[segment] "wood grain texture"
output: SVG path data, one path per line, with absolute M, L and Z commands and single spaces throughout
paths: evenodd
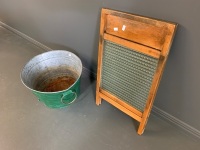
M 101 93 L 100 92 L 100 97 L 105 100 L 111 104 L 125 113 L 139 122 L 141 122 L 141 117 L 140 117 L 133 112 L 128 109 L 122 105 L 121 105 L 115 101 L 112 100 L 114 99 L 112 99 Z
M 99 105 L 101 104 L 101 96 L 100 98 L 99 93 L 101 78 L 101 72 L 102 60 L 102 56 L 103 50 L 102 52 L 103 46 L 103 36 L 105 28 L 106 20 L 106 14 L 102 13 L 101 14 L 101 18 L 100 23 L 101 21 L 100 25 L 101 23 L 99 34 L 99 44 L 98 59 L 97 73 L 97 77 L 96 90 L 96 104 Z M 103 13 L 103 10 L 102 11 Z
M 121 105 L 125 107 L 123 108 L 126 108 L 135 114 L 139 117 L 142 117 L 142 112 L 139 111 L 133 107 L 121 100 L 115 96 L 104 90 L 100 88 L 100 92 L 106 96 L 110 98 L 115 101 L 115 102 L 120 104 Z
M 106 9 L 102 9 L 101 15 L 100 34 L 99 42 L 98 63 L 97 75 L 96 98 L 96 103 L 98 106 L 101 102 L 101 98 L 105 100 L 122 111 L 130 116 L 136 120 L 141 123 L 140 124 L 137 132 L 140 136 L 144 132 L 153 104 L 159 84 L 161 79 L 171 46 L 176 32 L 177 24 L 170 22 L 152 18 L 127 13 L 113 10 Z M 122 46 L 129 48 L 135 51 L 140 52 L 147 55 L 155 58 L 159 60 L 158 63 L 155 74 L 154 74 L 151 87 L 147 99 L 145 108 L 143 112 L 138 111 L 135 107 L 128 104 L 121 100 L 104 89 L 101 88 L 102 59 L 103 55 L 104 47 L 104 40 L 110 41 Z
M 147 47 L 143 45 L 138 44 L 124 39 L 111 35 L 110 35 L 106 33 L 104 33 L 104 39 L 115 43 L 121 43 L 119 44 L 125 47 L 129 48 L 135 51 L 145 54 L 147 54 L 147 55 L 158 59 L 160 56 L 160 54 L 161 52 L 149 47 Z
M 152 24 L 148 22 L 144 22 L 132 20 L 124 18 L 119 17 L 117 16 L 107 15 L 107 20 L 108 20 L 106 28 L 106 33 L 113 35 L 132 41 L 136 43 L 140 43 L 140 44 L 148 46 L 156 49 L 161 50 L 163 45 L 165 41 L 165 37 L 167 32 L 167 27 L 165 24 L 161 23 L 162 24 L 157 23 L 156 25 L 152 25 Z M 124 31 L 122 29 L 124 25 L 126 27 Z M 114 28 L 118 28 L 118 31 L 114 31 Z

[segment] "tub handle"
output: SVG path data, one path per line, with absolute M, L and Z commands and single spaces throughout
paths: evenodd
M 76 92 L 75 92 L 71 90 L 68 91 L 64 93 L 63 94 L 61 98 L 61 102 L 66 105 L 68 105 L 72 103 L 76 100 L 77 96 Z M 64 100 L 65 97 L 71 94 L 72 94 L 73 94 L 74 99 L 68 103 L 66 102 L 64 102 L 69 100 L 71 99 Z

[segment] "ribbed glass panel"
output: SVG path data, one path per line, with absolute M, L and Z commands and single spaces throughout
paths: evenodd
M 104 41 L 104 47 L 102 65 L 101 88 L 109 92 L 130 105 L 143 112 L 151 86 L 154 74 L 158 63 L 158 59 L 148 56 L 117 44 L 113 43 L 109 41 Z

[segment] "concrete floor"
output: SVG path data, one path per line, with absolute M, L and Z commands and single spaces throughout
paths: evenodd
M 0 111 L 0 150 L 134 150 L 171 150 L 197 150 L 200 146 L 199 140 L 193 138 L 181 132 L 170 124 L 153 115 L 151 115 L 145 131 L 142 136 L 137 135 L 136 131 L 137 127 L 137 122 L 132 119 L 106 102 L 104 101 L 99 107 L 95 105 L 95 81 L 89 79 L 89 73 L 85 70 L 83 71 L 81 83 L 81 94 L 75 103 L 65 108 L 59 109 L 50 109 L 46 107 L 27 89 L 23 85 L 20 80 L 20 74 L 21 70 L 27 61 L 37 54 L 44 52 L 42 49 L 25 40 L 17 35 L 0 26 Z

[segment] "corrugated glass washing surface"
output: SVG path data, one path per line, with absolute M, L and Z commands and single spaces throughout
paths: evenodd
M 143 112 L 151 86 L 152 82 L 158 63 L 158 59 L 152 57 L 138 52 L 122 46 L 105 40 L 104 43 L 104 47 L 102 63 L 101 88 L 105 90 L 132 106 L 133 106 L 140 111 Z

